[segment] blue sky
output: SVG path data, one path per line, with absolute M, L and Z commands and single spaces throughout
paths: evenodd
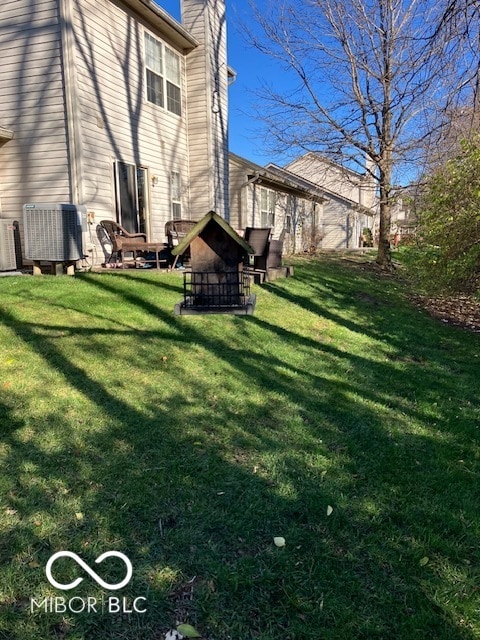
M 227 29 L 228 63 L 237 73 L 237 78 L 234 84 L 229 87 L 230 143 L 230 150 L 235 153 L 259 164 L 263 165 L 271 161 L 282 165 L 284 158 L 275 157 L 268 153 L 263 143 L 262 128 L 257 121 L 255 110 L 255 104 L 258 100 L 254 94 L 256 88 L 266 81 L 270 83 L 277 81 L 282 77 L 281 71 L 276 66 L 274 61 L 248 45 L 239 25 L 240 21 L 252 24 L 251 12 L 247 0 L 227 0 Z M 154 0 L 165 10 L 180 22 L 180 0 Z

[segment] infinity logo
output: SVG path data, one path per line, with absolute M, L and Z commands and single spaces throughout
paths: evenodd
M 71 558 L 79 565 L 102 587 L 107 590 L 118 590 L 124 587 L 131 579 L 133 571 L 132 565 L 129 559 L 122 553 L 115 551 L 109 551 L 102 554 L 95 560 L 95 564 L 99 564 L 109 557 L 118 557 L 124 562 L 127 568 L 127 573 L 124 579 L 117 584 L 110 584 L 106 582 L 94 571 L 75 553 L 68 551 L 60 551 L 51 556 L 46 566 L 45 572 L 50 584 L 60 590 L 69 590 L 75 588 L 82 582 L 83 578 L 80 577 L 70 583 L 65 585 L 58 582 L 53 578 L 51 570 L 53 565 L 56 560 L 63 557 L 67 557 Z

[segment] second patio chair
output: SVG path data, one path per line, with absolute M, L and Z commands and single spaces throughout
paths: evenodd
M 142 233 L 130 233 L 119 224 L 112 220 L 101 220 L 100 225 L 105 231 L 109 238 L 111 246 L 111 253 L 107 261 L 108 263 L 115 255 L 115 263 L 121 262 L 123 267 L 125 262 L 125 253 L 132 253 L 135 261 L 138 252 L 145 251 L 147 242 L 146 234 Z

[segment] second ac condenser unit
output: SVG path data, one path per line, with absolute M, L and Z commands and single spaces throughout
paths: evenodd
M 13 220 L 0 219 L 0 271 L 6 271 L 15 270 L 17 267 L 15 240 L 15 232 L 16 226 Z
M 30 260 L 39 261 L 43 260 L 52 262 L 75 261 L 82 259 L 84 255 L 82 239 L 82 231 L 86 226 L 86 207 L 69 204 L 36 204 L 24 204 L 24 221 L 25 257 Z

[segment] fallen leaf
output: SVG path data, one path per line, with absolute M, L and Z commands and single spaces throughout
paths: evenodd
M 207 583 L 208 589 L 213 593 L 216 591 L 215 584 L 213 580 L 209 580 Z
M 177 631 L 187 638 L 201 638 L 201 636 L 196 629 L 192 626 L 188 624 L 181 624 L 177 626 Z
M 285 538 L 281 537 L 274 537 L 274 544 L 278 547 L 284 547 L 286 544 Z
M 77 512 L 76 511 L 75 516 L 78 521 L 82 521 L 84 518 L 84 516 L 82 512 Z
M 327 516 L 330 516 L 333 512 L 333 507 L 329 505 L 327 507 Z
M 13 515 L 17 514 L 17 509 L 7 508 L 5 513 L 7 514 L 5 515 Z
M 419 562 L 420 566 L 426 566 L 428 564 L 429 560 L 429 558 L 425 556 L 426 557 L 421 558 L 421 560 Z
M 465 296 L 459 295 L 447 297 L 429 297 L 416 295 L 411 296 L 415 304 L 419 307 L 426 309 L 431 315 L 447 324 L 455 325 L 474 332 L 480 332 L 480 302 L 473 296 Z

